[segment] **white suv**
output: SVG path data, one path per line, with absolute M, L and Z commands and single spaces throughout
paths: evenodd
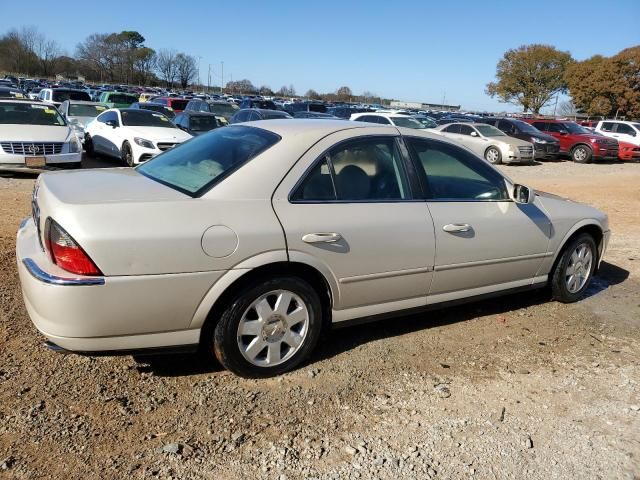
M 640 123 L 636 122 L 616 120 L 606 120 L 598 122 L 595 131 L 605 136 L 617 139 L 620 142 L 624 142 L 640 146 Z

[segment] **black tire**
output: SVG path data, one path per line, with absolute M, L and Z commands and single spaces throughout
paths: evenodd
M 585 164 L 591 162 L 593 154 L 591 148 L 585 145 L 576 145 L 571 151 L 571 158 L 573 162 Z
M 493 146 L 491 146 L 485 151 L 485 155 L 484 156 L 486 160 L 493 164 L 497 165 L 502 163 L 502 156 L 500 151 L 497 147 Z
M 84 147 L 86 154 L 91 157 L 95 157 L 95 152 L 92 139 L 90 135 L 86 134 L 85 136 Z
M 127 166 L 132 167 L 134 166 L 134 162 L 132 149 L 131 146 L 128 141 L 124 141 L 121 152 L 121 158 L 122 160 Z
M 583 295 L 589 285 L 596 267 L 598 258 L 598 250 L 594 239 L 589 233 L 582 233 L 567 243 L 562 253 L 553 270 L 550 283 L 552 298 L 563 303 L 570 303 L 578 301 Z M 592 259 L 586 279 L 583 286 L 578 290 L 573 292 L 568 289 L 567 282 L 567 269 L 571 262 L 571 256 L 582 243 L 590 249 Z
M 212 337 L 204 338 L 205 350 L 213 353 L 219 362 L 228 370 L 242 377 L 249 378 L 263 378 L 275 376 L 291 370 L 300 365 L 310 354 L 316 346 L 322 330 L 322 305 L 318 293 L 305 281 L 297 277 L 281 276 L 266 281 L 256 282 L 241 290 L 228 304 L 215 327 Z M 239 325 L 245 314 L 254 302 L 262 296 L 276 290 L 283 290 L 291 292 L 301 299 L 308 312 L 308 321 L 306 333 L 300 345 L 290 358 L 273 366 L 262 366 L 254 364 L 247 360 L 241 351 L 239 344 Z

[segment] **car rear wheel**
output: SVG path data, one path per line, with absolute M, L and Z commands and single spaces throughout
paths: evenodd
M 595 270 L 597 259 L 597 251 L 596 244 L 592 236 L 584 232 L 568 243 L 555 267 L 551 281 L 551 285 L 552 295 L 554 299 L 564 303 L 569 303 L 574 302 L 580 299 L 588 287 L 591 279 Z
M 248 378 L 262 378 L 278 375 L 293 369 L 306 359 L 316 346 L 321 331 L 322 321 L 322 308 L 319 296 L 309 284 L 300 278 L 292 277 L 277 277 L 265 282 L 258 282 L 242 290 L 228 304 L 213 332 L 212 346 L 214 355 L 223 366 L 237 375 Z
M 590 163 L 592 156 L 592 150 L 588 147 L 584 145 L 578 145 L 572 149 L 571 153 L 571 157 L 574 162 L 579 163 Z
M 134 167 L 134 162 L 132 149 L 130 144 L 126 141 L 123 143 L 122 150 L 122 154 L 121 152 L 123 162 L 130 167 Z
M 502 158 L 500 150 L 497 148 L 492 146 L 488 148 L 485 152 L 485 159 L 488 161 L 492 164 L 501 164 L 502 162 Z

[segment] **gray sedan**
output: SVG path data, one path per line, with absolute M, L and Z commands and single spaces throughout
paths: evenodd
M 288 119 L 251 122 L 216 129 L 168 150 L 137 167 L 41 174 L 33 195 L 33 213 L 18 230 L 16 258 L 26 307 L 35 325 L 57 350 L 122 353 L 143 350 L 199 348 L 235 373 L 247 377 L 267 377 L 291 370 L 309 357 L 325 328 L 351 321 L 382 318 L 392 313 L 423 310 L 465 300 L 548 286 L 556 301 L 571 302 L 581 299 L 604 254 L 610 235 L 607 216 L 594 208 L 514 183 L 482 158 L 446 138 L 428 131 L 341 121 Z

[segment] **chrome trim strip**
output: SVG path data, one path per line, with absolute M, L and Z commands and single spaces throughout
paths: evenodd
M 394 277 L 418 274 L 432 272 L 434 268 L 430 267 L 421 268 L 397 271 L 393 271 L 376 273 L 356 276 L 341 278 L 338 283 L 344 284 L 353 283 L 363 281 Z
M 496 259 L 492 259 L 462 263 L 445 265 L 435 266 L 435 272 L 441 271 L 478 266 L 489 265 L 519 261 L 550 257 L 554 255 L 553 251 L 544 253 L 502 258 Z
M 68 286 L 89 286 L 104 285 L 106 280 L 102 277 L 86 277 L 68 278 L 52 275 L 44 271 L 30 258 L 24 258 L 22 261 L 28 272 L 36 279 L 44 283 L 55 285 Z
M 30 215 L 29 217 L 25 217 L 21 222 L 19 226 L 19 230 L 21 230 L 25 227 L 28 222 L 32 217 Z

